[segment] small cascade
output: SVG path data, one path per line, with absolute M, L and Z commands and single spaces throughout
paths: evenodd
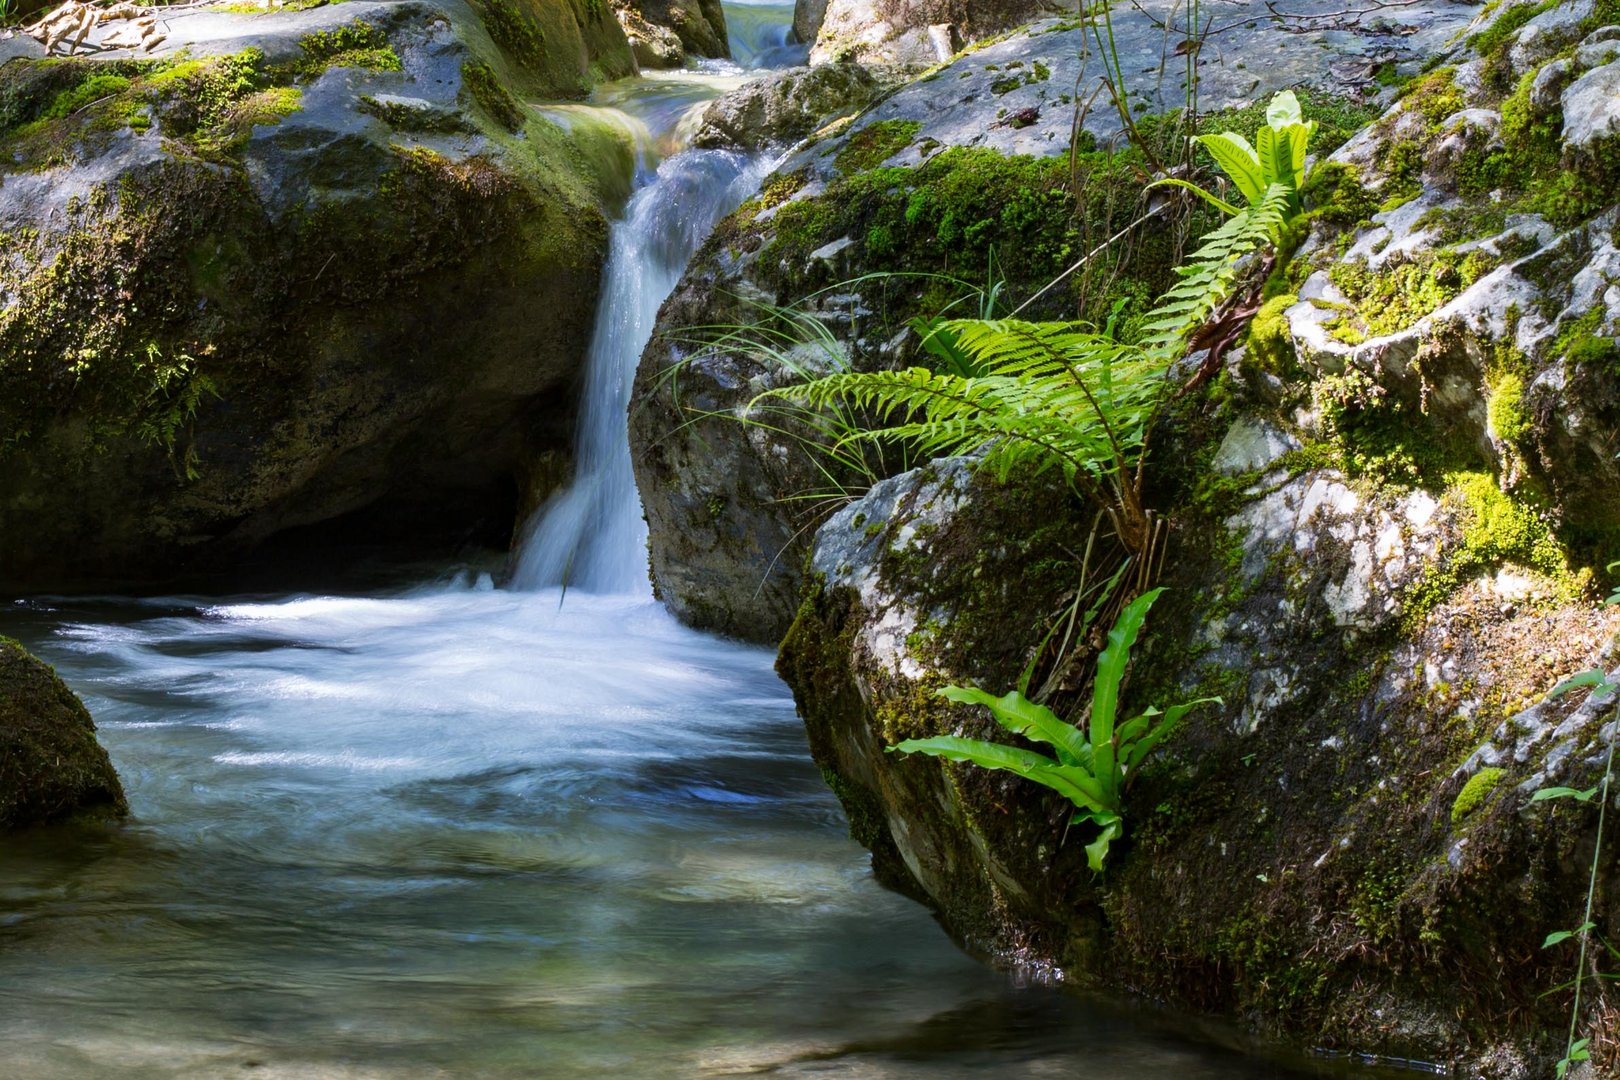
M 685 151 L 665 160 L 648 183 L 632 196 L 624 218 L 614 225 L 594 335 L 587 359 L 573 481 L 543 506 L 519 548 L 512 586 L 523 590 L 559 586 L 599 594 L 647 595 L 650 591 L 646 566 L 646 529 L 632 471 L 627 430 L 629 401 L 636 368 L 654 329 L 658 310 L 679 281 L 689 259 L 721 219 L 755 191 L 770 165 L 763 160 L 725 151 Z

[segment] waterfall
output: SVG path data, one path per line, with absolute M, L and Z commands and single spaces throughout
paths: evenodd
M 615 223 L 593 337 L 587 356 L 573 480 L 541 508 L 520 544 L 512 584 L 520 590 L 559 586 L 601 594 L 648 594 L 646 528 L 633 475 L 627 432 L 629 400 L 640 356 L 652 334 L 659 309 L 678 282 L 690 258 L 721 219 L 755 191 L 769 166 L 765 161 L 725 151 L 686 151 L 664 160 L 651 180 L 630 199 L 623 219 Z

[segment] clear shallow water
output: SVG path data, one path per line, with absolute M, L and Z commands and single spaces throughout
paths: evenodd
M 644 599 L 508 592 L 449 583 L 384 597 L 58 602 L 11 608 L 0 627 L 38 649 L 86 699 L 129 790 L 135 822 L 108 835 L 79 838 L 53 830 L 0 840 L 0 1075 L 22 1078 L 284 1076 L 315 1077 L 548 1077 L 782 1075 L 913 1077 L 1253 1078 L 1286 1074 L 1046 987 L 1024 987 L 959 952 L 920 907 L 877 886 L 815 769 L 769 653 L 692 634 Z

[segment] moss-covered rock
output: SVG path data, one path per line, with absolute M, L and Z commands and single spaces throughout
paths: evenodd
M 608 233 L 601 203 L 623 190 L 623 177 L 602 176 L 565 131 L 518 103 L 518 96 L 581 92 L 595 68 L 623 74 L 632 62 L 611 14 L 597 20 L 570 0 L 504 0 L 499 16 L 455 4 L 356 2 L 270 16 L 199 13 L 152 59 L 13 60 L 0 69 L 0 449 L 0 591 L 144 580 L 226 563 L 279 531 L 364 512 L 405 532 L 440 519 L 445 504 L 498 523 L 513 512 L 525 458 L 567 445 L 573 381 L 589 335 Z
M 932 65 L 972 42 L 1045 15 L 1078 13 L 1080 6 L 1075 0 L 977 0 L 971 4 L 952 0 L 914 0 L 900 5 L 869 0 L 798 0 L 795 16 L 795 32 L 804 43 L 812 45 L 812 64 L 850 60 L 873 63 Z
M 0 831 L 28 825 L 91 817 L 120 817 L 128 812 L 123 789 L 106 753 L 95 737 L 95 726 L 86 708 L 50 667 L 29 654 L 15 641 L 0 637 Z
M 1078 714 L 1099 635 L 1080 635 L 1063 663 L 1046 631 L 1063 626 L 1081 577 L 1095 516 L 1059 486 L 1026 480 L 1003 487 L 959 462 L 939 462 L 882 483 L 820 528 L 812 556 L 816 579 L 784 644 L 778 670 L 794 689 L 815 755 L 884 881 L 927 901 L 969 946 L 1024 965 L 1055 966 L 1072 979 L 1235 1018 L 1271 1039 L 1381 1056 L 1438 1060 L 1484 1077 L 1540 1076 L 1560 1048 L 1550 1036 L 1568 1000 L 1538 996 L 1567 976 L 1572 957 L 1539 950 L 1547 932 L 1579 921 L 1595 813 L 1528 802 L 1542 783 L 1595 784 L 1610 706 L 1542 698 L 1562 675 L 1611 658 L 1620 618 L 1533 568 L 1535 544 L 1473 506 L 1469 480 L 1441 498 L 1306 469 L 1285 438 L 1263 440 L 1275 453 L 1214 452 L 1220 412 L 1194 407 L 1162 433 L 1165 467 L 1155 494 L 1176 518 L 1157 604 L 1123 696 L 1127 713 L 1217 694 L 1225 706 L 1200 710 L 1143 772 L 1125 804 L 1126 833 L 1102 878 L 1086 869 L 1084 826 L 1070 826 L 1066 800 L 1006 774 L 885 752 L 899 740 L 949 734 L 1008 741 L 981 710 L 954 706 L 935 696 L 942 684 L 973 684 L 1000 695 L 1032 656 L 1049 705 Z M 1212 455 L 1250 468 L 1212 500 L 1202 476 Z M 1604 899 L 1596 917 L 1608 935 L 1620 914 Z
M 1620 267 L 1615 224 L 1620 220 L 1620 173 L 1601 119 L 1616 27 L 1612 8 L 1526 4 L 1503 6 L 1488 26 L 1444 58 L 1451 62 L 1407 86 L 1396 106 L 1334 155 L 1333 167 L 1355 177 L 1353 201 L 1344 183 L 1317 200 L 1313 234 L 1292 266 L 1300 300 L 1286 311 L 1290 342 L 1313 379 L 1320 433 L 1344 435 L 1346 420 L 1361 429 L 1350 438 L 1377 457 L 1373 444 L 1402 444 L 1408 480 L 1489 466 L 1519 499 L 1541 507 L 1586 564 L 1599 567 L 1620 557 L 1620 469 L 1606 435 L 1620 422 L 1620 391 L 1612 365 L 1601 359 L 1620 337 L 1620 302 L 1610 284 Z M 1339 386 L 1337 401 L 1322 409 L 1325 386 Z M 1356 213 L 1338 212 L 1351 200 L 1360 207 Z
M 628 38 L 637 61 L 645 68 L 677 68 L 682 66 L 688 57 L 707 58 L 724 58 L 730 56 L 728 33 L 722 0 L 608 0 Z
M 1188 239 L 1215 224 L 1212 212 L 1144 190 L 1155 160 L 1175 160 L 1187 136 L 1176 109 L 1186 101 L 1174 78 L 1148 77 L 1126 60 L 1137 142 L 1122 135 L 1116 111 L 1092 107 L 1077 134 L 1074 94 L 1090 29 L 1050 19 L 976 48 L 891 92 L 848 123 L 831 125 L 781 164 L 759 194 L 723 223 L 698 254 L 665 309 L 639 370 L 630 425 L 638 479 L 651 530 L 651 564 L 662 598 L 680 617 L 697 625 L 762 641 L 776 641 L 793 617 L 815 510 L 805 495 L 843 485 L 856 491 L 900 467 L 898 459 L 871 460 L 860 470 L 819 457 L 794 436 L 816 437 L 779 414 L 758 418 L 794 434 L 736 422 L 760 391 L 794 377 L 792 367 L 848 364 L 867 369 L 927 361 L 907 323 L 914 317 L 981 312 L 993 284 L 1002 315 L 1034 299 L 1025 316 L 1084 319 L 1131 339 L 1154 298 L 1168 286 Z M 1314 87 L 1326 49 L 1348 48 L 1345 38 L 1265 37 L 1263 61 L 1239 48 L 1208 59 L 1198 74 L 1206 125 L 1255 132 L 1271 91 L 1301 85 L 1308 115 L 1322 123 L 1322 145 L 1342 140 L 1376 114 L 1353 95 Z M 770 329 L 827 342 L 778 357 L 740 345 L 756 332 L 727 336 L 712 328 L 770 323 L 784 305 L 820 328 L 811 335 L 781 323 Z M 1163 34 L 1143 12 L 1121 11 L 1114 21 L 1122 56 L 1159 57 Z M 1413 27 L 1411 56 L 1458 27 L 1427 12 Z M 1390 92 L 1367 76 L 1367 94 Z

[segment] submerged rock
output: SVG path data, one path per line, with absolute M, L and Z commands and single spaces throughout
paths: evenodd
M 0 458 L 0 592 L 137 581 L 228 563 L 276 533 L 360 512 L 406 536 L 451 516 L 500 520 L 511 513 L 526 458 L 568 444 L 573 383 L 590 334 L 608 233 L 602 203 L 622 191 L 625 178 L 598 173 L 574 136 L 520 102 L 520 98 L 581 94 L 597 75 L 628 75 L 635 65 L 613 17 L 580 15 L 568 0 L 529 0 L 501 5 L 356 2 L 252 16 L 204 9 L 174 13 L 165 45 L 136 61 L 112 49 L 91 60 L 9 59 L 0 73 Z M 34 42 L 12 40 L 8 49 L 38 52 Z
M 49 666 L 27 653 L 17 642 L 0 637 L 0 830 L 87 816 L 121 816 L 129 812 L 123 790 L 105 750 L 98 744 L 91 715 Z

